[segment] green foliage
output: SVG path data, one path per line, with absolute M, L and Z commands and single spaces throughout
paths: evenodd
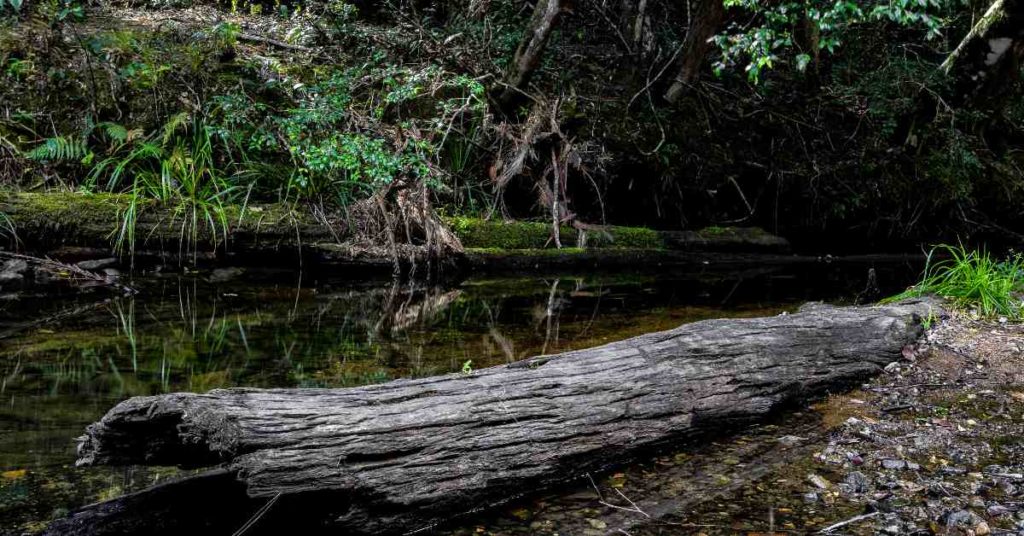
M 23 4 L 23 0 L 0 0 L 0 12 L 1 14 L 8 6 L 15 14 L 20 13 Z
M 227 22 L 221 22 L 214 27 L 213 31 L 217 44 L 219 48 L 227 48 L 232 47 L 236 44 L 241 34 L 241 27 L 237 23 Z
M 70 161 L 91 159 L 92 153 L 83 138 L 66 136 L 57 136 L 43 140 L 43 143 L 27 153 L 27 157 L 33 160 L 42 161 Z
M 134 229 L 143 199 L 151 199 L 173 207 L 174 221 L 181 227 L 180 240 L 184 248 L 198 244 L 200 233 L 207 232 L 215 245 L 218 241 L 218 234 L 226 242 L 229 225 L 226 207 L 243 188 L 239 185 L 240 173 L 232 173 L 222 168 L 215 158 L 212 130 L 199 120 L 190 122 L 187 114 L 175 114 L 162 129 L 148 136 L 130 141 L 125 129 L 122 143 L 114 145 L 108 155 L 93 167 L 83 187 L 88 190 L 99 188 L 110 192 L 123 191 L 130 195 L 131 201 L 122 214 L 122 222 L 115 236 L 115 248 L 122 252 L 133 253 L 135 241 Z M 122 130 L 113 129 L 119 136 Z
M 343 205 L 363 197 L 398 180 L 423 181 L 435 189 L 444 189 L 444 177 L 438 166 L 440 147 L 445 144 L 452 125 L 464 121 L 464 116 L 479 117 L 485 110 L 483 86 L 468 78 L 454 76 L 435 66 L 413 69 L 391 66 L 371 67 L 365 65 L 341 70 L 327 70 L 315 84 L 295 84 L 290 96 L 292 105 L 274 114 L 270 107 L 242 93 L 237 92 L 215 97 L 209 115 L 218 136 L 244 151 L 243 159 L 265 161 L 286 157 L 291 169 L 283 188 L 286 193 L 312 199 L 330 198 Z
M 1000 315 L 1013 319 L 1020 320 L 1024 311 L 1022 296 L 1024 292 L 1024 257 L 1018 254 L 1001 261 L 995 259 L 986 251 L 968 251 L 962 246 L 939 245 L 930 251 L 921 282 L 901 294 L 885 299 L 883 303 L 930 294 L 950 299 L 956 307 L 976 310 L 981 316 L 988 317 Z M 948 258 L 932 262 L 937 255 L 948 255 Z
M 802 72 L 809 66 L 813 58 L 822 52 L 833 53 L 840 47 L 852 27 L 869 22 L 888 21 L 897 25 L 924 29 L 927 40 L 939 37 L 947 21 L 940 14 L 959 0 L 901 0 L 860 3 L 849 0 L 814 0 L 807 2 L 783 2 L 775 4 L 766 4 L 757 0 L 725 0 L 725 7 L 744 10 L 755 17 L 756 23 L 732 22 L 725 32 L 715 37 L 715 42 L 723 53 L 714 66 L 715 72 L 719 74 L 738 63 L 745 62 L 744 69 L 750 82 L 758 83 L 763 73 L 781 63 L 791 63 L 795 69 Z

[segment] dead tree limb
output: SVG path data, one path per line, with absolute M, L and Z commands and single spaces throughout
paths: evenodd
M 560 16 L 564 10 L 564 0 L 538 0 L 536 4 L 525 35 L 517 49 L 508 71 L 503 89 L 498 93 L 497 100 L 502 107 L 509 108 L 516 103 L 521 101 L 527 85 L 540 64 L 550 35 L 556 27 Z
M 80 464 L 144 464 L 198 466 L 222 464 L 244 484 L 248 496 L 258 500 L 279 497 L 287 515 L 279 521 L 292 530 L 300 524 L 306 532 L 331 529 L 349 533 L 388 534 L 414 531 L 597 471 L 635 460 L 648 452 L 757 421 L 782 407 L 863 381 L 900 357 L 902 349 L 921 335 L 920 321 L 937 306 L 925 300 L 880 307 L 809 306 L 795 314 L 753 319 L 726 319 L 698 322 L 586 350 L 546 356 L 473 372 L 348 389 L 226 389 L 203 394 L 181 393 L 128 399 L 88 428 L 80 446 Z M 80 512 L 52 526 L 49 534 L 102 534 L 103 521 L 91 515 L 88 525 L 74 521 Z M 144 527 L 146 511 L 135 512 Z M 121 508 L 120 518 L 133 514 Z
M 1019 82 L 1021 67 L 1021 59 L 1024 55 L 1024 0 L 995 0 L 983 16 L 941 65 L 942 71 L 952 79 L 955 102 L 985 107 L 998 108 L 1013 91 Z

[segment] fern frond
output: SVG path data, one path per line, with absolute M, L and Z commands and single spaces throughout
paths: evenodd
M 41 145 L 28 152 L 26 156 L 30 159 L 40 161 L 79 161 L 87 157 L 91 152 L 83 139 L 64 136 L 58 136 L 44 140 Z
M 181 112 L 170 117 L 167 123 L 164 125 L 162 142 L 165 146 L 177 130 L 188 122 L 189 118 L 189 114 L 186 112 Z
M 124 143 L 129 141 L 129 132 L 127 128 L 119 124 L 111 122 L 101 122 L 99 125 L 110 139 L 118 143 Z
M 142 129 L 137 128 L 128 131 L 125 142 L 132 142 L 143 137 L 145 133 Z

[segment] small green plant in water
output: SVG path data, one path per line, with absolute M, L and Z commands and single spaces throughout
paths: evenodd
M 933 248 L 928 255 L 922 281 L 902 293 L 882 301 L 887 303 L 928 294 L 934 294 L 950 300 L 954 306 L 965 309 L 974 309 L 983 317 L 1005 316 L 1010 319 L 1020 320 L 1023 312 L 1022 299 L 1024 292 L 1024 257 L 1018 254 L 1001 261 L 996 259 L 987 251 L 969 251 L 962 246 L 939 245 Z M 937 254 L 945 254 L 949 257 L 933 262 Z

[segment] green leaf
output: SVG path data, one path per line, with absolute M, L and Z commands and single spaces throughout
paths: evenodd
M 796 67 L 799 72 L 804 72 L 809 64 L 811 59 L 810 55 L 803 53 L 796 56 Z

